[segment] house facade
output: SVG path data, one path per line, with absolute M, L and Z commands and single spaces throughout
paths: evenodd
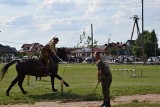
M 0 62 L 7 62 L 11 61 L 13 57 L 16 57 L 14 56 L 18 53 L 17 52 L 16 48 L 8 46 L 4 46 L 0 44 Z
M 119 42 L 115 43 L 113 42 L 111 43 L 102 45 L 98 45 L 93 48 L 93 51 L 92 48 L 87 47 L 81 48 L 67 48 L 67 47 L 65 48 L 66 52 L 68 58 L 76 57 L 80 57 L 84 59 L 90 57 L 92 57 L 93 53 L 97 51 L 100 52 L 101 56 L 105 58 L 107 56 L 113 55 L 114 56 L 124 55 L 124 56 L 128 54 L 128 45 L 125 43 Z M 19 52 L 22 54 L 27 55 L 29 56 L 30 55 L 37 55 L 38 50 L 44 46 L 38 43 L 34 43 L 32 44 L 24 44 L 23 43 L 22 48 Z
M 87 47 L 83 48 L 80 48 L 75 50 L 71 52 L 70 56 L 81 57 L 85 59 L 85 58 L 90 57 L 93 55 L 91 54 L 97 51 L 101 53 L 101 55 L 106 56 L 106 49 L 105 51 L 106 47 L 107 46 L 97 46 L 93 48 L 93 52 L 92 53 L 92 48 Z M 104 48 L 101 48 L 102 47 Z
M 23 44 L 20 50 L 19 51 L 20 54 L 24 55 L 28 55 L 28 56 L 32 55 L 36 55 L 37 56 L 38 55 L 38 51 L 43 47 L 44 47 L 44 46 L 38 43 L 33 43 L 31 44 Z

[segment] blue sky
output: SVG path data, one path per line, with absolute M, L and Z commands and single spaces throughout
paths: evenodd
M 110 42 L 125 42 L 131 38 L 132 29 L 134 21 L 131 17 L 137 14 L 140 19 L 138 20 L 140 31 L 142 31 L 141 28 L 142 19 L 141 8 L 142 0 L 82 0 L 0 0 L 0 28 L 1 32 L 0 33 L 0 44 L 15 47 L 19 50 L 24 43 L 33 43 L 37 42 L 44 45 L 51 39 L 56 35 L 60 40 L 57 46 L 60 47 L 74 47 L 79 42 L 79 37 L 82 33 L 85 27 L 86 35 L 91 36 L 91 22 L 93 25 L 93 31 L 94 39 L 98 40 L 98 45 L 102 45 L 108 42 L 108 38 L 110 38 Z M 160 0 L 144 0 L 144 30 L 152 31 L 154 28 L 156 33 L 160 44 L 160 16 L 159 12 L 160 8 Z M 133 39 L 137 38 L 136 27 L 134 32 Z

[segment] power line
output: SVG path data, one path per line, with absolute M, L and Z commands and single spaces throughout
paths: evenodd
M 23 43 L 17 42 L 5 41 L 0 41 L 1 42 L 5 43 L 18 44 L 29 44 L 27 43 Z

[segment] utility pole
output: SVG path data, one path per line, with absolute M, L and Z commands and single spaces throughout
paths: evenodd
M 133 15 L 135 16 L 130 18 L 133 18 L 134 22 L 133 28 L 131 36 L 131 41 L 133 36 L 135 26 L 136 24 L 137 30 L 137 34 L 139 37 L 140 33 L 138 22 L 139 19 L 137 15 Z
M 91 46 L 92 50 L 92 65 L 93 63 L 93 25 L 91 23 L 91 36 L 92 42 Z
M 157 44 L 156 40 L 157 42 L 156 36 L 155 34 L 155 57 L 157 56 L 156 52 L 157 54 L 156 49 L 156 42 Z
M 132 53 L 131 52 L 131 48 L 133 44 L 132 43 L 132 39 L 134 31 L 135 25 L 137 28 L 137 35 L 139 39 L 140 33 L 140 32 L 138 24 L 138 19 L 139 21 L 138 15 L 133 15 L 135 16 L 130 18 L 133 18 L 134 22 L 134 23 L 131 36 L 131 42 L 129 46 L 129 52 L 130 56 Z M 133 77 L 136 77 L 136 68 L 134 71 Z M 142 52 L 142 44 L 140 48 L 141 50 Z M 136 62 L 135 64 L 135 69 L 136 67 Z M 142 38 L 142 36 L 140 37 Z M 141 39 L 141 40 L 142 40 L 143 39 Z M 141 43 L 142 43 L 142 42 L 141 41 Z
M 142 0 L 142 34 L 144 30 L 144 14 L 143 16 L 144 11 L 143 6 L 143 1 L 145 0 Z
M 138 22 L 139 19 L 137 15 L 133 15 L 135 16 L 130 18 L 133 18 L 134 22 L 131 36 L 131 43 L 129 47 L 129 51 L 128 49 L 129 53 L 130 56 L 131 54 L 131 48 L 133 44 L 132 43 L 132 39 L 135 27 L 137 27 L 137 36 L 139 37 L 140 36 L 140 32 Z M 140 49 L 142 50 L 142 45 Z
M 108 41 L 108 45 L 107 46 L 109 49 L 108 55 L 111 55 L 111 51 L 110 47 L 109 43 L 110 45 L 110 38 L 111 32 L 109 35 Z
M 142 59 L 144 64 L 145 60 L 144 57 L 145 59 L 144 54 L 144 32 L 143 34 L 144 30 L 144 11 L 143 6 L 144 8 L 143 3 L 144 5 L 143 1 L 145 0 L 142 0 L 142 31 L 141 40 L 142 54 Z

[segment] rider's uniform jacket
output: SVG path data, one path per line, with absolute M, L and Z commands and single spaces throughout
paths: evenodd
M 47 44 L 52 53 L 52 54 L 56 55 L 56 54 L 55 41 L 53 40 Z

